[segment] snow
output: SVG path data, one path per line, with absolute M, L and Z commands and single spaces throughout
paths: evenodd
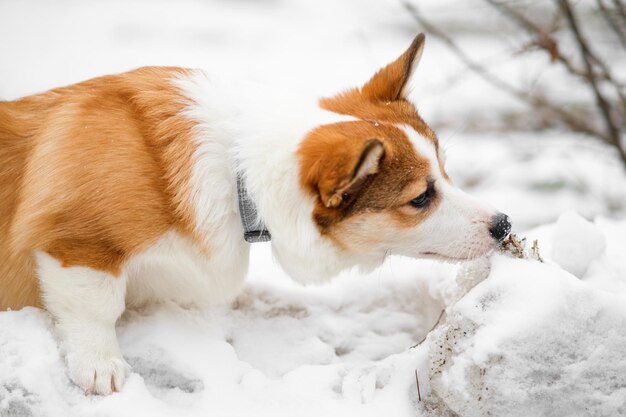
M 626 262 L 621 255 L 626 249 L 626 233 L 609 233 L 617 227 L 624 231 L 626 223 L 600 219 L 592 224 L 584 223 L 572 213 L 565 213 L 558 222 L 528 233 L 545 236 L 541 241 L 552 247 L 562 239 L 555 232 L 568 222 L 566 229 L 578 234 L 593 226 L 608 244 L 581 280 L 563 269 L 546 253 L 546 264 L 494 255 L 490 264 L 478 261 L 456 280 L 457 266 L 394 258 L 381 269 L 366 277 L 351 273 L 327 285 L 306 288 L 292 282 L 269 261 L 269 245 L 260 243 L 253 254 L 253 271 L 245 289 L 232 305 L 205 310 L 189 310 L 171 304 L 125 313 L 118 327 L 121 348 L 134 371 L 122 392 L 108 397 L 87 397 L 70 382 L 47 314 L 32 308 L 0 314 L 0 414 L 14 416 L 52 416 L 149 415 L 154 416 L 247 415 L 339 415 L 344 413 L 443 416 L 451 410 L 462 416 L 571 415 L 608 416 L 624 415 L 626 400 L 626 337 L 621 330 L 626 324 Z M 613 278 L 622 288 L 606 291 L 592 279 L 602 268 L 620 271 Z M 416 348 L 410 348 L 424 337 L 447 305 L 447 319 Z M 422 402 L 417 401 L 414 371 L 419 371 Z
M 363 288 L 361 276 L 347 277 L 328 287 L 304 288 L 279 275 L 270 281 L 259 277 L 254 277 L 232 307 L 206 311 L 186 310 L 172 304 L 126 314 L 118 327 L 120 342 L 126 358 L 135 371 L 121 393 L 105 398 L 88 398 L 68 381 L 61 356 L 45 314 L 35 309 L 0 314 L 0 371 L 0 386 L 12 392 L 1 396 L 0 410 L 29 409 L 34 416 L 44 411 L 51 416 L 82 415 L 135 415 L 139 412 L 155 416 L 204 415 L 227 410 L 227 415 L 242 415 L 254 409 L 255 415 L 315 415 L 324 410 L 330 414 L 362 408 L 365 415 L 376 415 L 382 407 L 391 406 L 402 414 L 410 413 L 412 404 L 404 399 L 407 376 L 399 370 L 414 368 L 414 354 L 395 357 L 422 336 L 438 315 L 438 303 L 429 297 L 423 280 L 416 280 L 408 273 L 386 279 L 384 284 L 374 275 Z M 257 266 L 270 255 L 266 244 L 255 255 Z
M 551 258 L 565 270 L 578 277 L 582 278 L 592 262 L 598 258 L 604 251 L 606 246 L 606 240 L 600 229 L 574 212 L 570 211 L 565 213 L 560 216 L 553 231 L 552 243 Z
M 106 397 L 87 397 L 69 381 L 63 357 L 47 314 L 34 308 L 0 313 L 0 416 L 298 416 L 340 415 L 449 416 L 626 416 L 626 219 L 626 175 L 611 150 L 575 135 L 557 131 L 492 133 L 467 125 L 468 115 L 489 122 L 493 113 L 519 110 L 520 104 L 466 73 L 441 44 L 429 37 L 412 95 L 425 119 L 434 123 L 446 152 L 448 171 L 458 185 L 511 216 L 516 233 L 538 241 L 545 264 L 499 256 L 462 266 L 392 257 L 382 268 L 366 276 L 353 271 L 326 285 L 306 288 L 291 281 L 271 259 L 269 244 L 255 244 L 247 283 L 233 304 L 199 311 L 168 304 L 125 313 L 117 327 L 122 352 L 134 370 L 122 392 Z M 175 3 L 147 0 L 99 2 L 26 0 L 0 3 L 0 98 L 13 98 L 94 76 L 149 64 L 178 65 L 224 70 L 248 78 L 294 83 L 325 95 L 361 82 L 407 47 L 417 30 L 397 1 L 349 0 L 239 2 L 182 0 Z M 493 62 L 503 45 L 492 37 L 462 29 L 471 13 L 485 20 L 485 30 L 504 30 L 474 2 L 426 1 L 419 6 L 463 34 L 463 45 L 475 57 Z M 538 57 L 526 61 L 493 63 L 507 80 L 530 78 Z M 558 85 L 559 92 L 585 96 L 560 80 L 561 72 L 551 67 L 542 77 L 543 83 Z M 428 335 L 443 309 L 447 312 L 439 327 Z M 415 370 L 419 373 L 422 402 L 417 397 Z
M 445 324 L 430 335 L 431 353 L 431 382 L 433 390 L 452 410 L 463 416 L 505 415 L 510 416 L 537 416 L 560 415 L 618 416 L 626 414 L 626 335 L 621 330 L 626 323 L 625 294 L 611 294 L 594 288 L 555 266 L 547 266 L 535 262 L 500 258 L 494 259 L 490 278 L 476 287 L 451 310 Z

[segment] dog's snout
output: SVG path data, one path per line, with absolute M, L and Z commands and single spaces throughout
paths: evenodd
M 490 235 L 499 242 L 503 241 L 507 237 L 511 230 L 511 222 L 509 218 L 505 213 L 499 213 L 492 217 L 491 223 L 489 229 Z

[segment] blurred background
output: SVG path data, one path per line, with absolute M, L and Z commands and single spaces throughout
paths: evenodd
M 400 54 L 419 31 L 427 33 L 427 44 L 411 95 L 425 120 L 435 128 L 447 153 L 447 166 L 454 180 L 469 192 L 490 202 L 512 217 L 518 231 L 556 220 L 559 214 L 572 208 L 591 220 L 597 216 L 620 218 L 626 213 L 626 155 L 623 144 L 626 127 L 626 15 L 623 0 L 552 1 L 458 0 L 321 0 L 315 1 L 293 0 L 115 0 L 105 1 L 83 0 L 0 0 L 0 99 L 8 100 L 100 75 L 147 65 L 169 65 L 194 67 L 277 84 L 289 88 L 296 87 L 323 96 L 363 83 L 377 70 Z

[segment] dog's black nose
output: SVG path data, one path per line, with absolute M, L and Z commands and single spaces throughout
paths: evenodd
M 511 223 L 509 217 L 503 213 L 499 213 L 492 217 L 492 219 L 489 230 L 491 236 L 499 242 L 503 241 L 507 237 L 511 230 Z

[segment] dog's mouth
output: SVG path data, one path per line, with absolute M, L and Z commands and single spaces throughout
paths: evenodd
M 467 258 L 453 257 L 444 255 L 434 252 L 422 252 L 420 253 L 419 254 L 419 258 L 428 259 L 438 260 L 451 262 L 467 260 Z
M 465 256 L 453 256 L 445 255 L 435 252 L 428 251 L 419 253 L 419 258 L 426 259 L 430 259 L 443 261 L 450 262 L 459 262 L 473 260 L 487 255 L 493 251 L 493 248 L 487 250 L 476 253 L 469 254 Z

